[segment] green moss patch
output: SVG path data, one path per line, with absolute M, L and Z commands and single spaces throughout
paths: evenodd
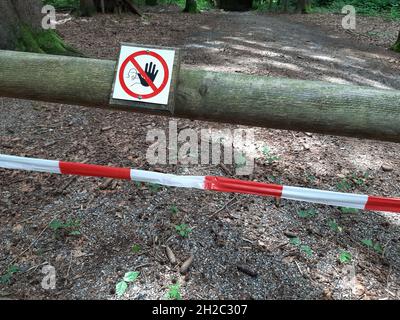
M 33 52 L 60 55 L 65 55 L 82 56 L 79 52 L 73 48 L 65 44 L 59 35 L 53 30 L 34 31 L 30 28 L 26 26 L 21 26 L 20 31 L 20 36 L 17 41 L 16 50 L 21 51 Z
M 400 41 L 397 42 L 393 45 L 391 49 L 395 51 L 400 53 Z

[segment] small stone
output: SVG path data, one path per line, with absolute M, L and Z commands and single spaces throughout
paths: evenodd
M 381 165 L 383 166 L 381 167 L 384 172 L 389 172 L 393 171 L 393 167 L 387 164 L 383 164 L 385 165 Z

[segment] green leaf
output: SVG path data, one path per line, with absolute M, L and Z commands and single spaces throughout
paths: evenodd
M 20 271 L 20 268 L 18 266 L 14 265 L 13 265 L 9 267 L 8 272 L 9 273 L 11 273 L 12 274 Z
M 311 218 L 315 216 L 316 216 L 317 213 L 315 209 L 309 209 L 307 210 L 302 210 L 298 211 L 298 213 L 299 217 L 304 218 Z
M 373 247 L 373 243 L 371 239 L 363 239 L 361 242 L 368 247 L 372 248 Z
M 133 244 L 135 245 L 132 245 L 131 249 L 133 253 L 139 253 L 141 249 L 141 246 L 137 244 Z
M 338 232 L 339 232 L 339 233 L 343 231 L 342 229 L 343 228 L 339 226 L 335 220 L 330 220 L 328 223 L 329 226 L 333 231 Z
M 167 295 L 169 299 L 177 300 L 181 300 L 182 299 L 181 297 L 180 288 L 179 284 L 174 284 L 176 285 L 171 285 L 170 287 Z
M 172 214 L 177 214 L 178 213 L 178 209 L 176 205 L 174 204 L 173 204 L 170 209 Z
M 52 221 L 51 221 L 49 225 L 50 229 L 54 230 L 55 231 L 59 229 L 64 227 L 64 223 L 60 220 L 56 219 Z
M 358 209 L 352 208 L 340 207 L 340 211 L 345 214 L 353 214 L 358 212 Z
M 153 183 L 149 183 L 149 190 L 153 193 L 157 193 L 160 189 L 162 186 L 158 184 Z
M 192 231 L 191 227 L 190 229 L 186 224 L 183 224 L 175 226 L 175 228 L 179 235 L 183 237 L 188 237 L 188 236 Z
M 300 248 L 300 250 L 307 254 L 308 256 L 312 256 L 313 254 L 313 250 L 307 245 L 301 245 Z
M 74 236 L 81 235 L 81 232 L 77 230 L 75 230 L 71 232 L 70 231 L 69 235 Z
M 139 276 L 139 272 L 131 272 L 133 271 L 125 273 L 123 280 L 127 282 L 131 282 L 135 281 L 138 277 Z
M 340 256 L 339 254 L 339 259 L 340 263 L 345 264 L 351 262 L 352 256 L 349 252 L 345 251 L 341 251 Z
M 118 296 L 122 296 L 125 292 L 128 286 L 126 282 L 124 281 L 119 281 L 121 282 L 117 283 L 116 288 L 116 293 Z
M 297 237 L 292 237 L 294 238 L 290 238 L 289 243 L 293 245 L 296 245 L 297 246 L 301 244 L 301 242 L 299 238 Z
M 375 243 L 373 247 L 373 248 L 376 252 L 381 254 L 382 252 L 383 254 L 383 249 L 381 245 L 382 244 L 376 243 Z

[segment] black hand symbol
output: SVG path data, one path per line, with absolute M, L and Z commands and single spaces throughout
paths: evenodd
M 145 72 L 152 82 L 154 82 L 159 70 L 155 70 L 156 66 L 156 65 L 151 62 L 150 61 L 150 66 L 147 62 L 145 68 Z M 139 74 L 139 78 L 142 86 L 148 87 L 149 85 L 145 79 L 144 79 L 140 73 Z

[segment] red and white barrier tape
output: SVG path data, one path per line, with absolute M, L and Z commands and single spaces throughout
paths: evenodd
M 336 192 L 296 187 L 285 186 L 258 182 L 246 181 L 230 178 L 211 176 L 180 176 L 169 174 L 124 168 L 120 168 L 87 164 L 59 161 L 37 159 L 5 155 L 0 155 L 0 168 L 15 169 L 44 172 L 62 174 L 69 174 L 83 176 L 101 177 L 131 180 L 142 182 L 153 183 L 168 186 L 187 188 L 194 188 L 208 190 L 268 196 L 300 201 L 367 210 L 391 212 L 400 212 L 400 198 L 389 198 Z

